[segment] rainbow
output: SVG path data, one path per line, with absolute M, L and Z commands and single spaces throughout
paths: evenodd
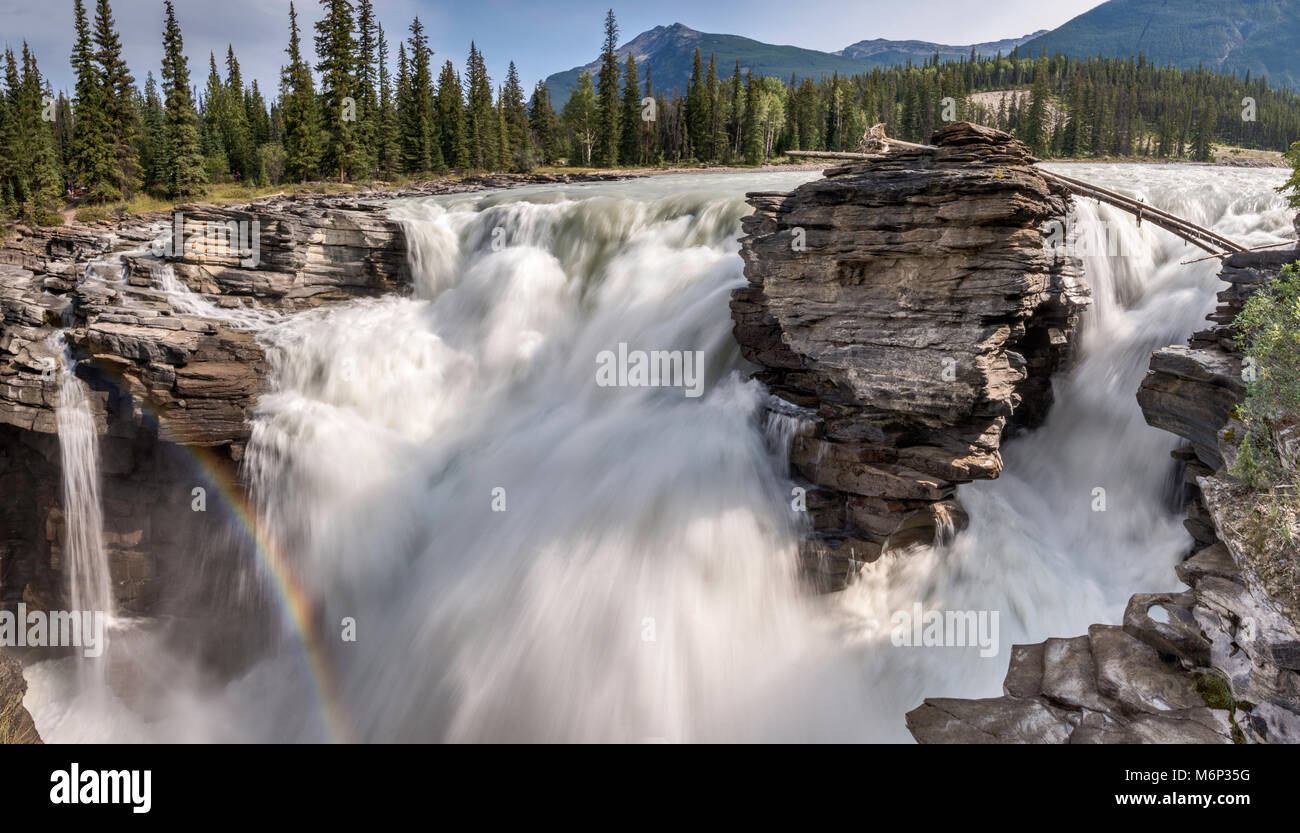
M 98 377 L 114 387 L 158 420 L 160 438 L 172 443 L 184 452 L 203 478 L 213 486 L 253 552 L 260 569 L 269 579 L 282 613 L 286 614 L 306 658 L 313 683 L 322 724 L 330 743 L 354 743 L 355 738 L 330 656 L 316 626 L 315 609 L 310 595 L 271 536 L 263 531 L 256 511 L 250 504 L 229 459 L 218 455 L 211 447 L 199 444 L 191 437 L 181 436 L 176 427 L 139 382 L 121 374 L 119 365 L 92 359 L 84 362 L 96 368 Z

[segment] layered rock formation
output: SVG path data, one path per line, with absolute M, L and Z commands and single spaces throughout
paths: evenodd
M 204 542 L 225 542 L 230 518 L 216 507 L 218 494 L 235 495 L 225 506 L 240 504 L 237 472 L 257 395 L 265 386 L 266 363 L 260 345 L 235 312 L 271 316 L 343 299 L 402 291 L 406 285 L 405 240 L 400 224 L 385 217 L 381 206 L 343 198 L 275 200 L 237 207 L 180 206 L 182 244 L 157 257 L 176 222 L 173 214 L 143 218 L 119 227 L 22 230 L 0 252 L 0 296 L 5 317 L 0 342 L 0 482 L 7 497 L 0 539 L 0 600 L 56 607 L 66 586 L 61 548 L 63 533 L 56 413 L 63 348 L 55 336 L 61 333 L 81 379 L 87 384 L 99 435 L 106 544 L 118 605 L 129 613 L 152 610 L 162 587 L 185 584 Z M 256 235 L 257 258 L 215 239 L 210 231 L 230 228 Z M 213 493 L 213 509 L 193 510 L 197 488 Z
M 1230 326 L 1251 291 L 1300 257 L 1300 251 L 1235 254 L 1226 260 L 1220 276 L 1230 285 L 1220 293 L 1221 307 L 1209 318 L 1216 326 L 1194 335 L 1188 346 L 1156 350 L 1137 398 L 1149 423 L 1185 438 L 1189 443 L 1173 455 L 1183 463 L 1190 510 L 1185 524 L 1197 544 L 1192 555 L 1177 568 L 1177 576 L 1190 590 L 1132 596 L 1121 627 L 1094 625 L 1086 636 L 1014 647 L 1002 697 L 979 700 L 928 699 L 907 716 L 908 728 L 920 742 L 1037 743 L 1300 742 L 1300 619 L 1293 580 L 1278 582 L 1276 557 L 1260 545 L 1260 524 L 1287 522 L 1254 517 L 1255 501 L 1226 471 L 1241 432 L 1231 413 L 1245 395 L 1241 364 Z M 1293 549 L 1281 557 L 1294 565 L 1298 554 Z
M 807 418 L 791 449 L 792 468 L 805 483 L 811 532 L 802 560 L 812 580 L 823 589 L 841 588 L 862 565 L 889 550 L 931 540 L 963 524 L 964 513 L 952 497 L 958 484 L 999 475 L 1001 442 L 1012 430 L 1039 423 L 1051 402 L 1050 375 L 1067 360 L 1080 309 L 1089 301 L 1078 263 L 1048 248 L 1051 224 L 1065 222 L 1068 197 L 1039 175 L 1025 146 L 1004 133 L 963 123 L 943 127 L 932 136 L 934 147 L 898 147 L 876 158 L 829 169 L 823 178 L 789 193 L 749 194 L 755 213 L 745 220 L 741 251 L 749 284 L 734 293 L 731 307 L 741 353 L 763 367 L 757 375 L 775 395 Z

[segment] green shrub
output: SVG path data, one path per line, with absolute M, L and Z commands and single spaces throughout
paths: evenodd
M 1272 487 L 1282 479 L 1283 471 L 1272 441 L 1272 426 L 1279 418 L 1300 414 L 1300 269 L 1294 264 L 1284 268 L 1281 275 L 1263 286 L 1249 298 L 1235 322 L 1238 344 L 1245 354 L 1243 371 L 1247 387 L 1247 397 L 1240 407 L 1239 416 L 1246 428 L 1232 473 L 1252 488 L 1258 490 Z

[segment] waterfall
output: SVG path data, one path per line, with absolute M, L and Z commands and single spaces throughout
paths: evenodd
M 112 615 L 114 607 L 108 564 L 103 544 L 103 522 L 100 488 L 98 437 L 87 385 L 75 375 L 75 360 L 66 343 L 65 333 L 61 331 L 51 338 L 52 345 L 64 356 L 59 375 L 59 395 L 56 418 L 61 461 L 64 524 L 64 556 L 67 567 L 71 607 L 75 611 L 102 611 L 107 617 Z
M 1095 299 L 1083 322 L 1077 365 L 1054 381 L 1056 402 L 1045 425 L 1007 444 L 1003 477 L 959 489 L 971 526 L 949 542 L 869 564 L 852 589 L 826 597 L 811 596 L 794 571 L 800 534 L 784 451 L 808 415 L 790 406 L 759 420 L 769 399 L 732 341 L 728 295 L 744 282 L 737 241 L 746 191 L 789 190 L 816 173 L 663 176 L 589 186 L 549 186 L 401 202 L 390 210 L 406 227 L 414 293 L 312 310 L 258 328 L 272 365 L 271 391 L 260 398 L 245 463 L 262 525 L 314 606 L 320 643 L 352 735 L 363 740 L 716 741 L 906 741 L 903 714 L 925 698 L 997 696 L 1011 643 L 1082 634 L 1092 622 L 1118 622 L 1129 594 L 1175 588 L 1173 565 L 1191 542 L 1164 496 L 1174 438 L 1146 426 L 1134 398 L 1152 348 L 1185 340 L 1214 305 L 1216 262 L 1179 266 L 1195 250 L 1126 215 L 1079 200 L 1080 235 L 1117 234 L 1121 253 L 1088 257 L 1085 270 Z M 217 692 L 161 691 L 167 720 L 120 723 L 125 738 L 188 739 L 323 740 L 329 737 L 309 714 L 315 685 L 289 650 L 265 659 Z M 1252 246 L 1280 240 L 1291 231 L 1276 172 L 1186 166 L 1070 165 L 1070 173 L 1135 195 Z M 1002 624 L 996 656 L 964 648 L 910 649 L 890 644 L 890 614 L 919 604 L 928 609 L 999 611 Z M 706 394 L 692 399 L 675 387 L 607 387 L 596 383 L 596 356 L 624 344 L 638 350 L 701 351 Z M 49 704 L 60 695 L 51 670 L 28 673 L 37 726 L 46 738 L 76 737 L 75 718 Z M 355 620 L 358 643 L 340 642 L 336 623 Z M 1104 489 L 1105 512 L 1094 511 L 1097 489 Z

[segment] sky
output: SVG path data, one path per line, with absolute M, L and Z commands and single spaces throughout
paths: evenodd
M 374 0 L 378 15 L 391 44 L 391 60 L 396 63 L 396 40 L 417 14 L 425 25 L 437 66 L 449 58 L 462 70 L 471 40 L 484 52 L 494 82 L 503 82 L 509 61 L 515 61 L 526 91 L 545 76 L 595 60 L 603 40 L 603 13 L 612 6 L 620 27 L 620 45 L 653 26 L 679 22 L 699 31 L 743 35 L 760 41 L 830 51 L 870 38 L 909 39 L 955 44 L 991 41 L 1055 27 L 1099 4 L 1101 0 L 999 0 L 993 3 L 952 0 L 670 0 L 631 3 L 602 0 L 454 0 Z M 204 85 L 211 51 L 222 64 L 228 43 L 234 45 L 246 83 L 255 77 L 268 97 L 278 89 L 279 70 L 286 58 L 289 0 L 174 0 L 195 85 Z M 43 74 L 59 90 L 72 90 L 73 79 L 68 60 L 73 44 L 73 0 L 0 0 L 0 42 L 18 51 L 25 39 L 34 49 Z M 147 71 L 160 72 L 163 0 L 110 0 L 129 66 L 142 86 Z M 307 48 L 322 10 L 319 0 L 297 0 L 296 5 Z M 89 15 L 93 13 L 94 0 L 86 0 Z

